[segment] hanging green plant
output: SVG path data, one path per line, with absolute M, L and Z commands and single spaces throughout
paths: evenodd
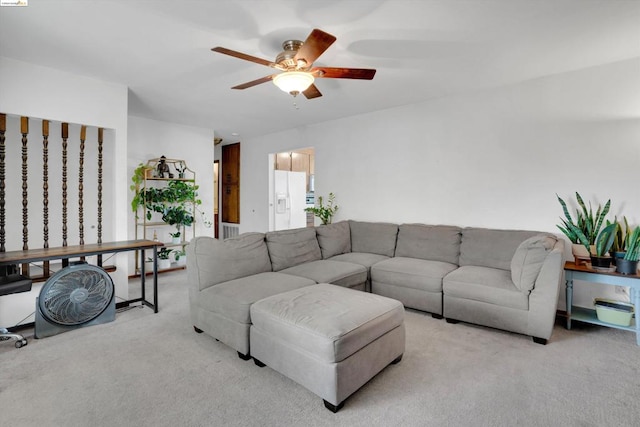
M 145 176 L 148 169 L 151 169 L 142 163 L 140 163 L 136 168 L 131 178 L 132 183 L 130 186 L 130 190 L 134 192 L 134 196 L 131 203 L 132 212 L 136 213 L 136 219 L 137 217 L 137 211 L 139 207 L 143 204 L 143 198 L 141 193 L 139 190 L 140 186 L 144 181 Z

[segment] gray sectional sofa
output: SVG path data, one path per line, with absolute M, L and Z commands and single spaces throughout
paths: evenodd
M 559 288 L 563 270 L 564 241 L 551 234 L 531 231 L 466 228 L 443 225 L 375 223 L 355 221 L 343 221 L 329 225 L 264 233 L 248 233 L 226 240 L 196 237 L 187 248 L 187 269 L 191 316 L 195 331 L 206 333 L 235 349 L 242 358 L 250 358 L 251 304 L 268 297 L 319 283 L 328 283 L 362 291 L 367 291 L 398 300 L 406 307 L 431 313 L 436 318 L 444 317 L 451 322 L 462 321 L 532 336 L 535 342 L 544 343 L 550 338 L 555 319 Z

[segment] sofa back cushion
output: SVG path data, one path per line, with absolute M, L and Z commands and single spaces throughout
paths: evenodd
M 193 239 L 187 248 L 189 255 L 188 262 L 196 261 L 198 275 L 198 288 L 201 290 L 216 284 L 256 274 L 271 271 L 271 264 L 263 233 L 246 233 L 223 241 L 206 236 L 201 236 Z
M 393 257 L 395 252 L 396 242 L 398 230 L 398 225 L 390 223 L 370 222 L 349 221 L 351 240 L 351 248 L 352 252 L 360 252 L 378 254 Z
M 522 242 L 517 248 L 511 261 L 511 274 L 512 280 L 516 287 L 524 292 L 529 292 L 534 288 L 535 282 L 546 258 L 548 254 L 554 247 L 557 241 L 556 236 L 546 235 L 536 235 Z
M 396 257 L 405 257 L 437 261 L 445 262 L 458 265 L 460 251 L 461 230 L 460 227 L 440 225 L 408 224 L 401 224 L 399 229 L 395 254 Z
M 334 256 L 351 252 L 351 243 L 349 222 L 345 221 L 341 221 L 336 223 L 325 225 L 321 225 L 316 228 L 317 239 L 320 247 L 323 259 L 327 259 Z
M 301 228 L 297 229 L 276 231 L 266 233 L 266 241 L 273 271 L 278 271 L 304 263 L 321 259 L 321 251 L 316 236 L 316 232 L 314 228 Z
M 513 230 L 503 230 L 479 228 L 473 228 L 471 227 L 462 229 L 459 265 L 462 266 L 469 265 L 496 268 L 509 271 L 511 267 L 511 261 L 516 250 L 523 241 L 538 234 L 545 234 L 535 231 Z

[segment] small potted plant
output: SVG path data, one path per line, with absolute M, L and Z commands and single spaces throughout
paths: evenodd
M 178 229 L 178 231 L 171 233 L 169 233 L 172 238 L 172 244 L 179 244 L 181 241 L 181 233 Z
M 174 251 L 174 258 L 178 266 L 182 266 L 186 265 L 186 251 L 183 249 L 179 250 Z
M 147 273 L 153 272 L 153 260 L 151 257 L 147 257 L 144 264 L 146 274 Z
M 616 265 L 616 271 L 619 273 L 633 275 L 637 274 L 638 267 L 638 263 L 640 259 L 640 225 L 631 230 L 627 227 L 626 244 L 627 249 L 624 258 L 618 258 Z
M 158 257 L 158 268 L 161 269 L 167 269 L 171 267 L 171 262 L 170 258 L 171 252 L 174 250 L 163 247 L 159 250 L 157 255 Z
M 327 206 L 323 206 L 323 197 L 321 196 L 318 197 L 318 206 L 311 207 L 305 208 L 305 212 L 309 212 L 312 213 L 321 220 L 323 225 L 331 224 L 333 215 L 338 211 L 339 207 L 336 205 L 334 206 L 335 199 L 335 195 L 333 193 L 329 193 Z

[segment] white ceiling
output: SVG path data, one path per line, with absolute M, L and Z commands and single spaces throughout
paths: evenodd
M 156 0 L 29 0 L 27 7 L 0 7 L 0 55 L 128 86 L 130 115 L 213 129 L 228 143 L 257 135 L 416 102 L 432 98 L 481 89 L 632 58 L 640 57 L 640 0 L 294 0 Z M 285 39 L 305 39 L 314 27 L 336 35 L 337 41 L 316 61 L 316 65 L 373 68 L 378 70 L 373 81 L 321 79 L 315 83 L 324 96 L 316 99 L 294 98 L 268 83 L 241 91 L 229 87 L 273 73 L 271 68 L 212 52 L 211 47 L 221 46 L 273 61 Z

